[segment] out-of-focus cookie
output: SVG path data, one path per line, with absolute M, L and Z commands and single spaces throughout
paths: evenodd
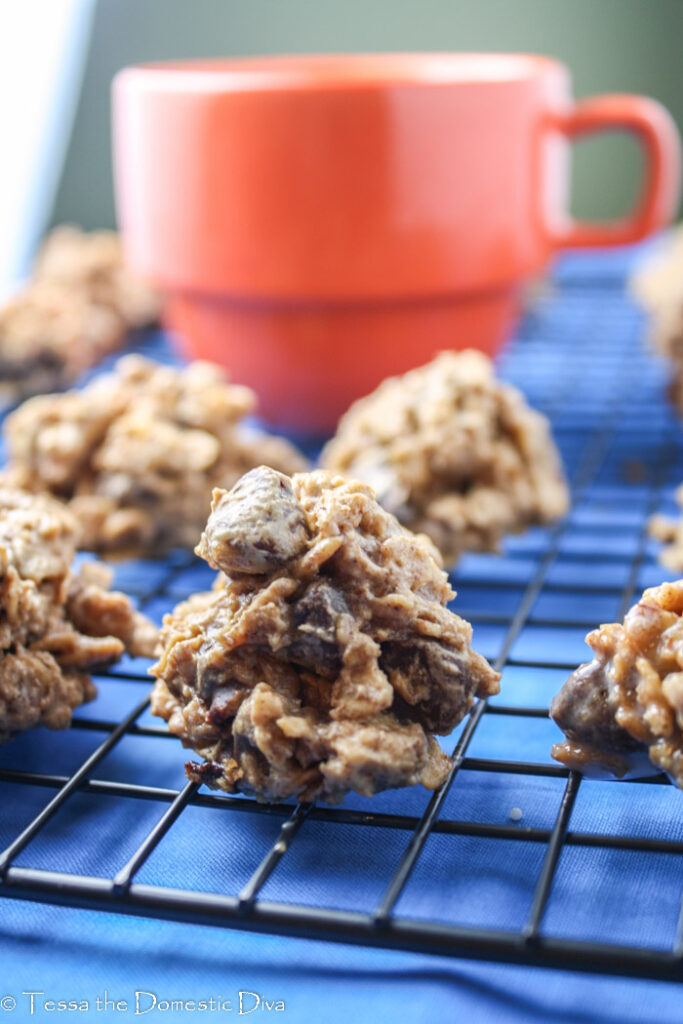
M 125 260 L 121 238 L 116 232 L 105 230 L 85 232 L 73 225 L 64 225 L 54 229 L 46 239 L 36 261 L 34 276 L 38 280 L 85 293 L 93 304 L 109 308 L 118 314 L 128 329 L 141 328 L 157 322 L 160 314 L 160 298 L 156 290 L 129 269 Z
M 83 546 L 110 555 L 161 554 L 175 547 L 193 548 L 205 524 L 214 486 L 231 486 L 244 472 L 263 463 L 289 473 L 307 468 L 305 459 L 286 440 L 250 429 L 243 421 L 256 405 L 250 389 L 230 384 L 219 367 L 199 361 L 183 368 L 166 367 L 132 354 L 121 359 L 112 373 L 100 376 L 83 389 L 31 398 L 8 417 L 4 425 L 9 460 L 4 479 L 33 492 L 47 492 L 65 501 L 80 524 Z
M 630 292 L 650 314 L 650 340 L 653 348 L 669 360 L 671 372 L 670 397 L 680 413 L 683 413 L 683 224 L 671 232 L 659 254 L 645 263 L 633 276 L 630 282 Z
M 563 515 L 568 507 L 568 491 L 560 459 L 545 417 L 529 408 L 520 392 L 496 379 L 491 361 L 480 352 L 469 350 L 458 353 L 444 353 L 425 366 L 385 381 L 371 394 L 353 404 L 341 420 L 336 435 L 323 451 L 322 463 L 326 468 L 372 485 L 382 505 L 413 531 L 426 533 L 440 550 L 447 564 L 453 564 L 463 551 L 496 551 L 505 533 L 521 531 L 532 524 L 547 523 Z
M 0 308 L 0 403 L 8 405 L 30 396 L 60 390 L 72 384 L 81 373 L 95 365 L 106 355 L 123 346 L 127 331 L 154 323 L 159 318 L 160 304 L 157 293 L 126 268 L 120 239 L 116 233 L 107 231 L 87 233 L 71 226 L 56 228 L 48 237 L 38 255 L 32 279 Z

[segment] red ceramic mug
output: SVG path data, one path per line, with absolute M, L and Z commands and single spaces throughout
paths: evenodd
M 556 60 L 523 54 L 419 54 L 272 57 L 160 64 L 124 69 L 114 80 L 115 181 L 119 216 L 130 263 L 163 288 L 168 324 L 182 337 L 186 353 L 225 364 L 235 380 L 255 388 L 263 415 L 274 425 L 307 432 L 328 431 L 352 400 L 374 388 L 382 378 L 424 362 L 442 348 L 476 347 L 493 354 L 513 323 L 521 283 L 544 268 L 557 248 L 634 242 L 667 223 L 678 200 L 680 155 L 678 134 L 668 113 L 656 101 L 633 95 L 608 95 L 573 103 L 568 70 Z M 645 177 L 637 207 L 624 221 L 604 224 L 575 223 L 568 214 L 568 139 L 607 128 L 634 132 L 646 152 Z

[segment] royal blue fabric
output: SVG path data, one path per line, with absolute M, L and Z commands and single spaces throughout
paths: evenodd
M 624 1023 L 680 1019 L 680 990 L 676 985 L 409 954 L 91 912 L 5 898 L 0 900 L 0 1020 L 220 1020 L 238 1018 L 240 990 L 260 995 L 263 1004 L 250 1017 L 302 1022 L 397 1021 Z M 656 508 L 671 512 L 673 488 L 683 477 L 680 423 L 663 399 L 666 370 L 644 345 L 644 319 L 623 297 L 622 283 L 635 255 L 626 249 L 610 256 L 582 254 L 562 261 L 552 285 L 499 360 L 500 372 L 551 417 L 568 471 L 582 485 L 543 588 L 510 652 L 498 702 L 523 707 L 546 707 L 572 666 L 589 654 L 583 640 L 588 624 L 615 618 L 642 534 L 658 454 L 663 442 L 673 445 Z M 681 856 L 569 846 L 562 854 L 541 930 L 548 935 L 669 949 L 674 941 L 683 879 Z M 527 917 L 546 846 L 526 841 L 432 834 L 395 909 L 401 917 L 506 930 L 520 929 Z M 264 900 L 369 912 L 378 904 L 409 840 L 410 832 L 308 820 L 260 894 Z M 135 881 L 236 896 L 276 837 L 282 818 L 189 805 L 142 867 Z M 16 860 L 16 865 L 110 878 L 122 868 L 168 804 L 83 792 L 74 794 Z M 537 529 L 507 541 L 504 556 L 467 555 L 452 578 L 459 592 L 454 607 L 474 623 L 474 646 L 494 660 L 506 636 L 507 624 L 547 549 L 551 530 Z M 682 795 L 671 786 L 584 780 L 571 819 L 571 830 L 683 839 Z M 459 772 L 442 808 L 441 817 L 509 825 L 512 807 L 522 811 L 519 827 L 552 828 L 565 785 L 562 778 L 465 770 Z M 126 735 L 97 766 L 91 777 L 178 789 L 184 785 L 184 752 L 173 738 Z M 208 567 L 180 554 L 165 562 L 125 562 L 116 567 L 117 584 L 136 597 L 156 619 L 187 593 L 211 584 Z M 29 732 L 0 748 L 0 768 L 70 775 L 105 737 L 100 730 L 72 729 L 67 733 Z M 551 764 L 549 750 L 559 733 L 547 718 L 485 715 L 473 736 L 469 756 Z M 76 713 L 79 720 L 119 720 L 146 695 L 146 662 L 128 660 L 99 682 L 99 698 Z M 0 782 L 0 847 L 9 844 L 53 795 L 54 789 Z M 345 801 L 347 807 L 420 815 L 430 795 L 417 788 Z M 639 588 L 672 577 L 656 563 L 657 545 L 647 542 L 638 575 Z M 232 1010 L 164 1009 L 165 1001 L 211 1000 L 231 1003 Z M 162 337 L 150 334 L 141 347 L 158 358 L 172 359 Z M 88 1001 L 88 1010 L 45 1009 L 44 1000 Z M 127 1008 L 96 1008 L 106 992 Z M 262 1008 L 284 1000 L 285 1012 Z M 40 991 L 30 1015 L 30 991 Z M 254 996 L 245 996 L 243 1010 L 254 1006 Z M 159 724 L 146 712 L 140 724 Z M 607 442 L 601 461 L 599 435 Z

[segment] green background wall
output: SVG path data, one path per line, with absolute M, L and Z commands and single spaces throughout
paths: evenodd
M 503 50 L 545 53 L 563 59 L 573 70 L 576 96 L 611 91 L 641 92 L 663 101 L 683 129 L 683 0 L 98 0 L 93 36 L 74 130 L 54 209 L 53 222 L 76 221 L 89 228 L 114 225 L 109 128 L 109 85 L 116 70 L 130 63 L 166 58 L 287 52 L 419 50 Z M 577 215 L 597 218 L 617 216 L 628 208 L 635 195 L 641 160 L 634 140 L 618 135 L 575 145 L 573 210 Z

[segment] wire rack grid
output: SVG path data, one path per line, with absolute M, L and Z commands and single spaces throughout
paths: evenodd
M 588 656 L 582 638 L 596 623 L 619 618 L 641 589 L 667 578 L 645 529 L 651 512 L 672 509 L 672 487 L 683 478 L 683 453 L 675 417 L 663 399 L 664 371 L 643 345 L 643 317 L 624 299 L 622 275 L 613 264 L 582 260 L 558 277 L 554 290 L 540 301 L 500 360 L 500 372 L 550 418 L 572 482 L 573 508 L 565 522 L 508 540 L 503 556 L 466 555 L 454 573 L 455 609 L 474 625 L 474 645 L 503 672 L 501 695 L 477 706 L 445 745 L 454 758 L 447 783 L 433 795 L 414 790 L 346 800 L 341 806 L 268 806 L 245 797 L 216 795 L 182 780 L 183 749 L 148 712 L 147 662 L 127 659 L 98 680 L 99 699 L 78 711 L 70 734 L 27 733 L 0 749 L 0 897 L 457 957 L 672 980 L 683 979 L 683 916 L 679 909 L 683 827 L 676 822 L 680 796 L 663 776 L 621 783 L 591 781 L 553 762 L 548 753 L 557 731 L 547 718 L 547 705 L 569 671 Z M 157 619 L 190 591 L 207 588 L 212 574 L 191 556 L 182 553 L 164 562 L 121 562 L 115 582 Z M 165 358 L 162 340 L 150 337 L 146 350 Z

